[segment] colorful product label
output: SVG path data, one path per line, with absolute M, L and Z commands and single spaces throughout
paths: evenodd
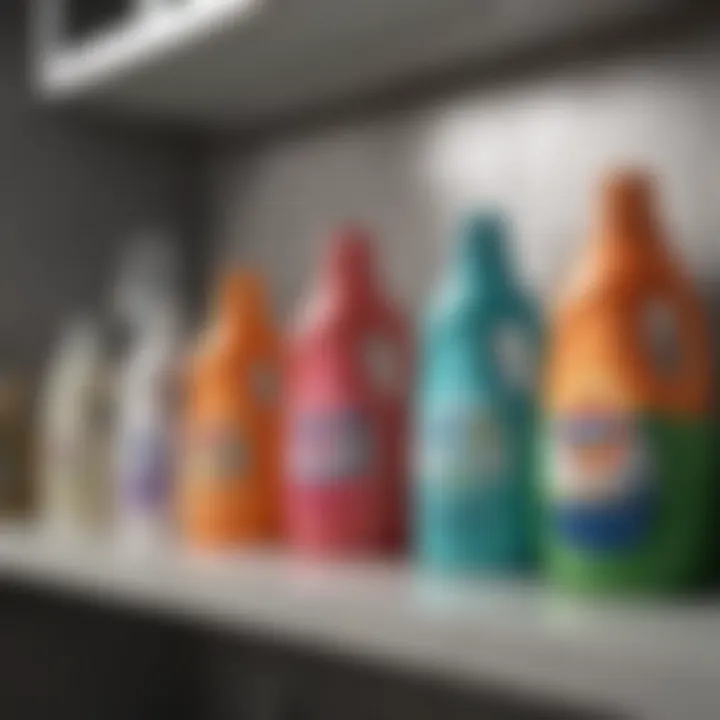
M 125 450 L 126 465 L 122 484 L 126 502 L 136 506 L 149 507 L 161 505 L 166 501 L 170 487 L 170 478 L 172 473 L 169 449 L 163 438 L 153 434 L 139 433 L 127 438 Z
M 301 412 L 294 421 L 291 433 L 290 474 L 298 483 L 311 484 L 345 483 L 364 479 L 373 473 L 374 443 L 369 418 L 361 412 L 353 409 L 340 409 L 329 411 Z
M 500 425 L 490 413 L 477 405 L 448 405 L 429 412 L 420 435 L 420 444 L 416 451 L 418 476 L 428 483 L 450 488 L 464 488 L 494 484 L 500 481 L 505 473 L 506 463 L 506 443 Z
M 580 549 L 600 553 L 632 550 L 646 537 L 653 520 L 657 490 L 648 443 L 638 418 L 634 413 L 600 410 L 579 410 L 558 416 L 552 423 L 549 463 L 551 511 L 556 531 L 565 542 Z
M 249 463 L 249 455 L 246 445 L 239 436 L 237 431 L 226 428 L 218 428 L 203 434 L 196 440 L 191 463 L 193 477 L 201 482 L 220 483 L 230 483 L 247 474 Z

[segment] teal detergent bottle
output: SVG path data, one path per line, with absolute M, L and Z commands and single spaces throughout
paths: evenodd
M 420 563 L 440 570 L 505 572 L 520 571 L 531 563 L 534 555 L 531 469 L 533 465 L 534 408 L 540 328 L 535 310 L 516 282 L 507 257 L 507 225 L 500 214 L 488 213 L 470 218 L 462 224 L 448 266 L 431 301 L 422 329 L 415 419 L 414 520 L 415 551 Z

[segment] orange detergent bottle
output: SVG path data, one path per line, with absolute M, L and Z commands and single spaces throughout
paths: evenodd
M 591 241 L 552 316 L 545 405 L 545 540 L 549 575 L 554 582 L 579 590 L 602 591 L 678 590 L 696 582 L 708 569 L 713 480 L 709 470 L 711 367 L 708 326 L 691 286 L 663 239 L 654 214 L 650 180 L 636 172 L 613 173 L 602 188 Z
M 271 539 L 277 533 L 278 481 L 278 384 L 281 343 L 269 313 L 262 282 L 255 275 L 235 273 L 226 277 L 221 285 L 214 322 L 202 339 L 199 350 L 192 363 L 188 387 L 184 433 L 184 458 L 178 490 L 178 514 L 182 533 L 188 544 L 202 548 L 219 548 Z

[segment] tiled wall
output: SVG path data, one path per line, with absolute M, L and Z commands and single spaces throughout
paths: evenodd
M 523 277 L 544 298 L 583 238 L 592 191 L 602 170 L 619 162 L 651 167 L 661 179 L 662 207 L 668 233 L 692 271 L 705 287 L 720 276 L 720 36 L 704 33 L 641 46 L 602 61 L 578 61 L 489 87 L 479 86 L 443 100 L 365 119 L 327 126 L 247 152 L 243 147 L 221 149 L 212 163 L 214 238 L 218 259 L 230 258 L 257 265 L 269 275 L 276 304 L 284 317 L 309 278 L 321 236 L 333 223 L 348 218 L 362 218 L 377 232 L 391 286 L 407 306 L 415 309 L 425 296 L 454 222 L 465 209 L 498 204 L 511 216 L 515 230 L 516 255 Z
M 108 286 L 123 244 L 130 235 L 150 227 L 169 227 L 185 248 L 184 234 L 189 217 L 189 201 L 194 200 L 190 160 L 184 147 L 165 135 L 111 127 L 108 123 L 48 108 L 40 103 L 31 93 L 26 42 L 26 4 L 20 0 L 5 0 L 0 12 L 0 372 L 43 368 L 49 349 L 57 339 L 59 326 L 69 313 L 96 311 L 108 300 Z

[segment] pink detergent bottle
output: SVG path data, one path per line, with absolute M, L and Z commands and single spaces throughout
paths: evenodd
M 408 327 L 401 315 L 383 294 L 375 276 L 371 245 L 367 233 L 357 228 L 345 228 L 335 233 L 327 249 L 317 285 L 290 335 L 287 361 L 284 456 L 287 533 L 291 547 L 306 554 L 318 556 L 364 555 L 399 551 L 405 542 L 406 420 L 410 368 Z

